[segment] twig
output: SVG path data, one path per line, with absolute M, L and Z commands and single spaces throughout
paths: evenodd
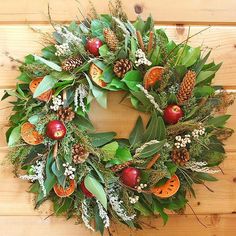
M 142 36 L 140 32 L 141 31 L 136 31 L 137 38 L 139 45 L 143 52 L 145 51 L 145 49 L 143 41 Z
M 211 192 L 213 192 L 215 191 L 210 188 L 204 183 L 203 184 L 207 189 L 208 190 Z
M 58 171 L 60 169 L 60 165 L 59 165 L 57 157 L 58 151 L 58 142 L 57 140 L 54 146 L 53 153 L 53 157 L 55 160 Z
M 187 204 L 193 213 L 196 218 L 200 224 L 206 228 L 208 227 L 199 219 L 199 218 L 189 203 L 187 203 Z
M 152 49 L 153 43 L 153 39 L 154 33 L 155 32 L 151 31 L 149 37 L 149 44 L 148 42 L 147 52 L 150 53 Z
M 160 157 L 160 154 L 155 154 L 157 155 L 154 155 L 150 162 L 147 164 L 146 168 L 147 170 L 151 169 L 151 168 L 156 162 Z

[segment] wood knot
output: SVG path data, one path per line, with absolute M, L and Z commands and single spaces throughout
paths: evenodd
M 176 30 L 178 34 L 183 35 L 185 31 L 185 29 L 184 24 L 176 24 Z
M 134 6 L 134 10 L 136 14 L 141 14 L 143 11 L 143 6 L 139 4 L 137 4 Z
M 218 225 L 220 222 L 220 216 L 217 214 L 213 214 L 211 217 L 211 223 L 214 227 L 214 225 Z
M 236 183 L 236 177 L 234 177 L 233 180 L 234 183 Z
M 201 203 L 199 202 L 197 202 L 198 207 Z
M 236 44 L 234 44 L 234 48 L 236 48 Z

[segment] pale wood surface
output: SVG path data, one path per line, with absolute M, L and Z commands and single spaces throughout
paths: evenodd
M 217 62 L 225 61 L 215 80 L 215 84 L 220 84 L 229 89 L 236 89 L 236 30 L 234 26 L 236 22 L 236 0 L 225 0 L 191 1 L 183 0 L 179 1 L 169 0 L 164 1 L 134 0 L 124 0 L 124 6 L 130 19 L 134 20 L 137 15 L 134 11 L 134 6 L 138 4 L 137 10 L 143 11 L 142 15 L 146 17 L 151 12 L 157 24 L 173 25 L 164 27 L 171 38 L 180 42 L 186 38 L 189 26 L 175 25 L 176 24 L 186 23 L 206 25 L 201 27 L 195 26 L 191 27 L 191 34 L 198 32 L 210 24 L 214 26 L 190 40 L 195 47 L 201 44 L 203 48 L 213 48 L 212 57 Z M 199 217 L 207 225 L 207 229 L 199 224 L 191 210 L 187 207 L 186 216 L 171 215 L 170 220 L 166 227 L 162 227 L 162 220 L 152 220 L 151 225 L 159 229 L 148 229 L 144 231 L 134 232 L 118 225 L 114 226 L 115 231 L 113 235 L 137 235 L 186 236 L 190 235 L 197 236 L 234 236 L 236 232 L 235 221 L 236 217 L 236 135 L 226 142 L 226 149 L 228 153 L 228 158 L 221 166 L 224 174 L 216 174 L 220 181 L 206 184 L 214 190 L 214 194 L 210 192 L 203 186 L 196 186 L 197 199 L 190 199 L 190 203 Z M 0 98 L 5 88 L 13 88 L 16 82 L 15 78 L 19 73 L 16 69 L 16 63 L 9 60 L 6 56 L 6 52 L 20 60 L 28 53 L 38 53 L 42 46 L 40 43 L 41 35 L 34 32 L 29 28 L 29 24 L 45 32 L 52 29 L 48 24 L 47 6 L 49 1 L 50 5 L 52 18 L 56 21 L 67 22 L 81 17 L 77 10 L 78 4 L 73 0 L 39 0 L 35 1 L 25 0 L 0 1 Z M 76 235 L 94 235 L 83 227 L 74 224 L 75 220 L 65 222 L 63 218 L 51 217 L 45 221 L 44 218 L 51 213 L 51 205 L 48 201 L 41 209 L 35 211 L 33 207 L 34 195 L 27 192 L 29 184 L 14 177 L 12 172 L 12 168 L 5 157 L 7 153 L 6 143 L 4 139 L 4 133 L 7 128 L 9 115 L 12 110 L 5 101 L 0 103 L 0 128 L 1 132 L 0 143 L 0 236 L 14 236 L 49 235 L 53 236 Z M 116 131 L 120 137 L 127 137 L 138 115 L 127 102 L 119 104 L 121 94 L 116 93 L 109 96 L 109 109 L 105 110 L 94 103 L 90 115 L 98 131 Z M 99 12 L 108 12 L 107 1 L 93 0 L 94 4 Z M 229 109 L 232 116 L 227 125 L 236 129 L 236 104 Z M 88 0 L 80 0 L 83 13 L 88 10 Z M 145 120 L 148 118 L 143 116 Z

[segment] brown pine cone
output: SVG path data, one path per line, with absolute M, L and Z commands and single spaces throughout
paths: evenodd
M 111 171 L 114 172 L 118 172 L 127 167 L 132 163 L 132 161 L 128 161 L 128 162 L 122 164 L 116 165 L 112 167 L 111 166 Z
M 113 70 L 115 74 L 118 78 L 120 78 L 124 77 L 125 74 L 132 69 L 132 64 L 130 60 L 126 59 L 119 59 L 121 60 L 117 60 L 114 65 Z
M 111 50 L 114 51 L 117 49 L 119 41 L 117 38 L 116 34 L 110 29 L 109 28 L 105 28 L 103 31 L 104 36 L 106 43 Z
M 77 67 L 81 66 L 83 63 L 83 58 L 82 60 L 81 56 L 73 56 L 75 57 L 71 57 L 63 61 L 62 65 L 62 69 L 65 71 L 72 71 Z
M 173 162 L 177 164 L 182 166 L 187 162 L 190 160 L 190 155 L 187 149 L 185 148 L 179 148 L 181 149 L 175 148 L 172 152 L 171 157 Z
M 194 88 L 195 84 L 196 77 L 196 73 L 193 71 L 189 70 L 185 75 L 182 82 L 181 82 L 179 90 L 177 96 L 179 106 L 180 105 L 182 105 L 189 100 L 192 95 L 192 92 Z
M 75 116 L 75 113 L 73 111 L 71 107 L 66 107 L 68 108 L 60 108 L 57 113 L 59 117 L 59 119 L 65 122 L 68 122 L 73 120 Z
M 78 144 L 74 144 L 72 148 L 72 159 L 75 164 L 80 164 L 84 162 L 85 162 L 89 155 L 89 153 L 86 149 L 86 148 L 83 144 L 77 143 Z

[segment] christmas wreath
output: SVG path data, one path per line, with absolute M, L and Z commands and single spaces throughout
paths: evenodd
M 50 44 L 43 48 L 41 56 L 28 54 L 19 67 L 21 73 L 18 78 L 19 82 L 14 91 L 6 91 L 4 99 L 10 96 L 15 98 L 12 102 L 14 114 L 10 118 L 10 127 L 6 133 L 8 144 L 11 148 L 9 156 L 15 168 L 16 175 L 31 182 L 30 192 L 36 193 L 36 208 L 49 198 L 53 203 L 55 215 L 66 214 L 70 217 L 74 216 L 87 227 L 92 230 L 98 230 L 102 233 L 109 226 L 112 219 L 132 227 L 140 228 L 139 216 L 161 215 L 165 224 L 168 218 L 165 209 L 181 213 L 187 203 L 186 194 L 189 193 L 195 196 L 193 185 L 217 180 L 211 175 L 219 171 L 218 166 L 226 157 L 222 141 L 231 136 L 233 130 L 224 126 L 230 116 L 218 113 L 233 103 L 233 96 L 225 91 L 219 86 L 212 86 L 212 81 L 221 64 L 207 63 L 210 52 L 202 56 L 201 47 L 194 48 L 188 45 L 188 39 L 178 45 L 168 38 L 164 30 L 155 28 L 151 16 L 145 22 L 139 17 L 133 24 L 128 20 L 119 2 L 115 4 L 110 3 L 110 14 L 98 15 L 93 7 L 90 16 L 80 23 L 73 22 L 68 26 L 53 25 L 55 32 L 46 35 L 45 40 Z M 140 116 L 127 139 L 117 139 L 115 132 L 96 133 L 90 120 L 88 114 L 92 100 L 96 100 L 103 108 L 107 105 L 107 91 L 121 91 L 125 93 L 124 99 L 130 99 L 132 105 L 136 110 L 150 114 L 149 122 L 145 126 Z

